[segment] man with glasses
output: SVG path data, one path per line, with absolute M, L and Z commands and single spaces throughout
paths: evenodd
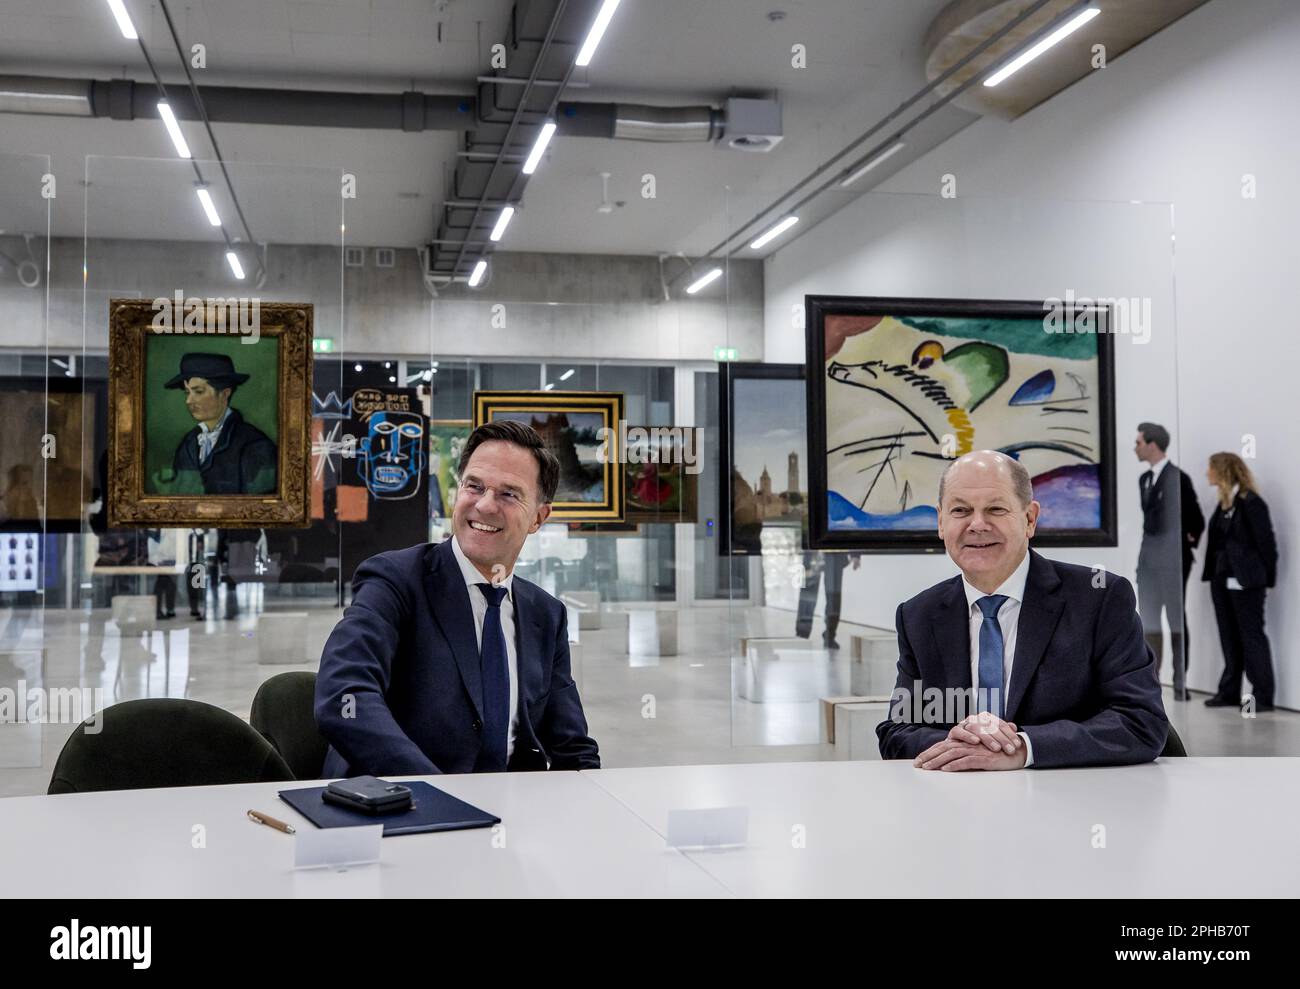
M 453 538 L 377 555 L 360 564 L 353 579 L 353 600 L 326 643 L 316 684 L 315 713 L 320 732 L 330 744 L 322 776 L 395 775 L 599 768 L 600 762 L 571 673 L 565 608 L 557 599 L 512 572 L 524 541 L 548 518 L 559 477 L 559 463 L 530 426 L 514 422 L 494 422 L 476 428 L 466 442 L 459 463 L 460 482 L 452 514 Z

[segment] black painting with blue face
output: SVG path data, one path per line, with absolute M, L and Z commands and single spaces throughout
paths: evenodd
M 367 419 L 368 433 L 361 441 L 362 455 L 360 465 L 363 478 L 372 497 L 386 500 L 410 498 L 418 492 L 425 469 L 425 431 L 423 417 L 417 413 L 390 411 L 376 411 Z

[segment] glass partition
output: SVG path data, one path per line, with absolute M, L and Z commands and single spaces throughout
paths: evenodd
M 810 445 L 810 381 L 830 366 L 807 352 L 806 296 L 1104 305 L 1109 363 L 1078 378 L 1053 363 L 1053 388 L 1032 401 L 1046 349 L 931 318 L 909 323 L 879 359 L 950 390 L 973 449 L 1022 443 L 1006 436 L 1008 416 L 1026 414 L 1024 459 L 1040 485 L 1046 521 L 1063 505 L 1060 479 L 1080 465 L 1103 465 L 1085 496 L 1113 506 L 1113 538 L 1045 553 L 1135 580 L 1166 687 L 1174 687 L 1175 651 L 1185 648 L 1181 598 L 1170 594 L 1185 573 L 1181 545 L 1143 539 L 1147 485 L 1133 439 L 1141 423 L 1167 427 L 1169 460 L 1181 460 L 1172 217 L 1168 204 L 955 198 L 875 192 L 842 201 L 839 211 L 762 262 L 743 250 L 715 261 L 723 276 L 697 294 L 685 293 L 703 265 L 677 256 L 566 255 L 542 265 L 529 253 L 498 252 L 481 287 L 429 278 L 421 251 L 350 242 L 385 188 L 347 197 L 344 168 L 198 162 L 146 158 L 86 158 L 82 236 L 49 235 L 49 203 L 39 193 L 48 158 L 1 155 L 0 298 L 6 323 L 26 328 L 0 352 L 5 431 L 0 569 L 0 673 L 7 685 L 78 687 L 108 704 L 141 697 L 192 697 L 247 717 L 259 686 L 280 671 L 316 669 L 325 640 L 351 599 L 351 575 L 372 554 L 451 537 L 460 453 L 483 393 L 617 394 L 623 422 L 610 422 L 624 508 L 619 519 L 554 519 L 527 541 L 517 571 L 566 604 L 573 671 L 606 766 L 877 757 L 874 727 L 886 715 L 898 656 L 894 619 L 899 603 L 957 572 L 937 544 L 907 551 L 876 538 L 879 518 L 934 510 L 936 474 L 902 469 L 908 458 L 947 458 L 942 435 L 865 450 L 851 477 L 875 472 L 840 519 L 861 543 L 819 544 L 809 512 L 845 484 L 844 459 Z M 187 435 L 210 422 L 183 385 L 187 355 L 226 354 L 243 380 L 227 402 L 248 421 L 274 423 L 281 405 L 255 378 L 280 372 L 243 347 L 175 333 L 165 361 L 139 366 L 139 403 L 110 408 L 110 384 L 124 369 L 109 340 L 110 299 L 178 300 L 311 304 L 313 349 L 304 471 L 307 524 L 112 524 L 109 429 L 132 430 L 135 416 L 163 437 L 144 466 L 164 484 L 176 479 Z M 4 793 L 41 792 L 71 723 L 4 727 Z M 972 341 L 1007 361 L 990 403 L 976 399 L 948 353 Z M 849 442 L 903 433 L 898 396 L 870 393 Z M 1106 414 L 1083 427 L 1042 415 L 1045 404 L 1087 394 Z M 574 426 L 565 440 L 579 472 L 602 465 L 599 439 Z M 723 185 L 704 239 L 721 240 L 741 221 Z M 1202 505 L 1211 504 L 1199 465 L 1186 465 Z M 43 459 L 31 441 L 55 437 L 58 455 Z M 1187 683 L 1205 689 L 1214 671 L 1193 667 Z M 223 225 L 211 225 L 198 190 L 206 190 Z M 1166 704 L 1177 728 L 1189 709 Z M 668 463 L 645 463 L 654 447 Z
M 51 637 L 48 620 L 51 609 L 59 607 L 69 565 L 66 531 L 75 530 L 80 511 L 79 495 L 82 434 L 93 426 L 93 411 L 84 407 L 68 376 L 76 373 L 75 355 L 50 349 L 50 197 L 57 193 L 47 155 L 0 153 L 0 316 L 8 329 L 0 357 L 0 564 L 0 774 L 0 794 L 42 791 L 48 782 L 42 755 L 80 719 L 80 708 L 49 712 L 43 699 L 48 691 L 77 681 L 47 663 Z
M 315 668 L 324 639 L 339 615 L 342 535 L 330 496 L 339 462 L 328 428 L 350 355 L 343 259 L 344 205 L 338 168 L 92 156 L 85 160 L 84 237 L 55 239 L 56 256 L 75 258 L 77 304 L 57 310 L 54 333 L 76 341 L 77 378 L 87 403 L 102 411 L 83 466 L 91 491 L 81 524 L 70 534 L 67 578 L 55 625 L 65 644 L 50 655 L 111 704 L 142 697 L 190 698 L 216 704 L 246 719 L 259 684 L 283 670 Z M 296 489 L 307 525 L 288 528 L 259 522 L 257 494 L 276 495 L 283 463 L 308 476 Z M 197 495 L 199 516 L 176 523 L 163 505 L 147 521 L 121 522 L 122 502 L 135 489 L 146 495 Z M 141 299 L 151 325 L 131 329 L 140 342 L 128 349 L 126 333 L 110 342 L 111 301 Z M 280 303 L 308 304 L 311 333 L 299 339 L 276 335 Z M 111 434 L 135 453 L 143 477 L 139 490 L 116 478 L 133 458 L 113 460 Z M 203 520 L 217 494 L 244 497 L 235 518 Z M 109 386 L 129 379 L 136 389 L 122 387 L 112 416 L 107 414 Z M 248 465 L 266 448 L 269 486 Z

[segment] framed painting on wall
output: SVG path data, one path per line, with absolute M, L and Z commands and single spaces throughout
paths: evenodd
M 698 511 L 698 474 L 689 470 L 679 442 L 663 435 L 664 427 L 627 427 L 626 432 L 627 449 L 624 454 L 627 461 L 624 466 L 626 507 L 625 518 L 633 523 L 696 523 Z M 633 437 L 640 437 L 634 444 Z
M 624 394 L 611 392 L 516 391 L 480 391 L 474 393 L 474 427 L 493 421 L 512 420 L 531 425 L 560 462 L 560 478 L 550 517 L 553 521 L 609 522 L 624 520 L 624 475 L 615 439 L 624 413 Z
M 806 298 L 811 543 L 814 548 L 896 552 L 939 552 L 937 492 L 940 475 L 953 460 L 972 450 L 993 449 L 1015 458 L 1028 469 L 1041 510 L 1034 546 L 1116 546 L 1113 344 L 1107 307 L 1078 305 L 1064 312 L 1041 302 L 811 296 Z
M 109 526 L 260 528 L 279 526 L 306 527 L 310 522 L 310 458 L 312 406 L 312 306 L 243 299 L 158 299 L 111 299 L 109 306 Z
M 459 480 L 459 462 L 464 445 L 473 427 L 471 420 L 430 420 L 429 428 L 430 515 L 436 518 L 450 518 L 455 503 Z
M 9 430 L 10 442 L 0 443 L 0 532 L 77 532 L 82 529 L 86 507 L 96 498 L 97 466 L 106 441 L 106 393 L 103 381 L 61 377 L 0 377 L 0 421 Z
M 762 553 L 761 535 L 765 526 L 801 530 L 800 544 L 804 546 L 808 503 L 805 370 L 803 364 L 723 363 L 720 367 L 719 410 L 720 463 L 719 552 L 725 555 L 757 555 Z

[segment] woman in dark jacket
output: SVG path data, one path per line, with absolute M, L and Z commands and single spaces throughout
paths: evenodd
M 1253 475 L 1242 459 L 1234 453 L 1221 452 L 1210 456 L 1207 478 L 1218 490 L 1218 504 L 1209 523 L 1203 580 L 1209 582 L 1226 666 L 1215 695 L 1205 702 L 1210 707 L 1240 706 L 1243 670 L 1254 690 L 1254 711 L 1273 711 L 1274 683 L 1270 645 L 1264 628 L 1266 589 L 1275 586 L 1278 551 L 1267 505 L 1259 495 Z

